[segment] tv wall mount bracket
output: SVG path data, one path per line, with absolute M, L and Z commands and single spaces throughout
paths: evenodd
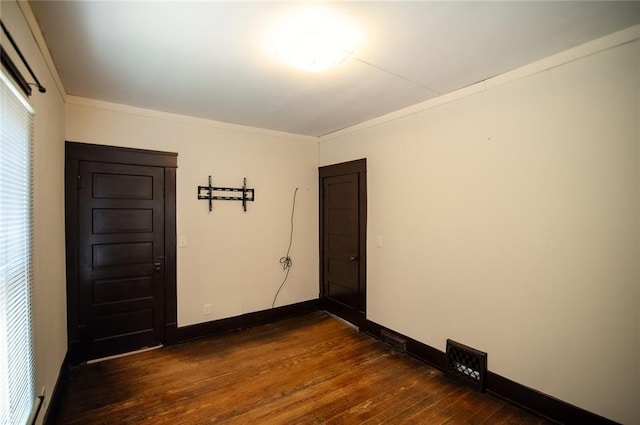
M 255 189 L 246 187 L 246 176 L 243 180 L 243 185 L 241 188 L 221 187 L 216 187 L 212 186 L 212 179 L 210 175 L 208 177 L 208 186 L 198 186 L 197 200 L 209 200 L 209 213 L 211 213 L 213 200 L 220 200 L 241 201 L 243 209 L 246 213 L 247 209 L 247 201 L 255 201 Z M 227 193 L 230 192 L 239 192 L 242 194 L 237 196 L 221 195 L 219 193 Z

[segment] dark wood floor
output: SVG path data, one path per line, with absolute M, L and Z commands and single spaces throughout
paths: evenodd
M 394 350 L 321 311 L 300 317 L 229 334 L 79 367 L 71 371 L 71 380 L 58 419 L 58 424 L 300 424 L 546 424 L 545 420 L 487 394 L 480 394 L 451 382 L 441 372 Z

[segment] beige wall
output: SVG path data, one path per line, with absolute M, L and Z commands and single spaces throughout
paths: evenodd
M 34 208 L 33 263 L 34 278 L 32 291 L 33 327 L 36 391 L 39 396 L 45 388 L 45 404 L 39 418 L 40 424 L 48 405 L 67 349 L 66 326 L 66 292 L 64 244 L 64 100 L 53 79 L 30 31 L 21 7 L 15 1 L 2 1 L 0 5 L 0 16 L 41 82 L 47 89 L 47 94 L 41 94 L 35 89 L 29 100 L 36 112 L 34 117 L 33 172 Z M 27 17 L 32 17 L 28 6 L 21 4 Z M 2 33 L 2 47 L 10 46 Z M 31 81 L 25 69 L 24 76 Z
M 320 164 L 324 165 L 366 157 L 368 162 L 368 318 L 444 351 L 447 337 L 487 352 L 490 371 L 622 423 L 640 423 L 640 227 L 640 128 L 640 40 L 576 59 L 573 51 L 564 55 L 567 62 L 527 76 L 523 69 L 427 104 L 321 139 Z M 383 247 L 375 247 L 376 234 L 383 236 Z
M 518 71 L 455 93 L 440 100 L 321 139 L 320 165 L 368 157 L 368 290 L 368 318 L 442 350 L 447 337 L 489 352 L 489 369 L 516 381 L 622 423 L 640 423 L 640 371 L 640 211 L 640 45 L 639 41 L 587 55 L 567 53 L 565 63 L 536 74 Z M 178 249 L 178 307 L 180 327 L 268 308 L 284 274 L 277 263 L 287 248 L 291 199 L 294 188 L 300 186 L 292 257 L 295 264 L 277 306 L 317 297 L 317 183 L 318 143 L 310 139 L 70 97 L 66 106 L 29 31 L 20 7 L 14 1 L 1 1 L 0 14 L 49 92 L 29 98 L 36 111 L 34 150 L 35 215 L 33 304 L 37 391 L 52 392 L 66 349 L 63 192 L 64 140 L 178 152 L 178 234 L 187 236 L 187 247 Z M 196 188 L 210 173 L 218 185 L 238 186 L 245 175 L 257 198 L 244 214 L 237 202 L 215 202 L 213 214 L 207 215 L 206 202 L 195 200 Z M 383 236 L 384 247 L 374 247 L 376 234 Z M 201 306 L 212 304 L 212 315 L 204 316 Z
M 275 303 L 279 306 L 317 298 L 318 294 L 317 168 L 318 146 L 316 139 L 237 126 L 77 98 L 69 97 L 66 109 L 67 140 L 174 152 L 178 152 L 177 189 L 177 233 L 187 237 L 187 246 L 178 250 L 177 268 L 178 324 L 182 326 L 268 309 L 285 275 L 278 260 L 285 255 L 288 246 L 292 200 L 295 187 L 299 187 L 296 206 L 294 239 L 291 254 L 293 265 L 287 282 Z M 240 202 L 214 201 L 213 214 L 208 214 L 208 202 L 196 199 L 197 185 L 207 185 L 207 175 L 212 175 L 214 185 L 240 187 L 245 176 L 249 187 L 255 188 L 256 201 L 248 203 L 247 212 L 243 213 Z M 211 315 L 203 315 L 203 304 L 211 304 Z

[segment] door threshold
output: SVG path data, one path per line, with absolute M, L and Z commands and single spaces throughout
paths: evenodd
M 161 343 L 160 345 L 145 348 L 125 353 L 104 357 L 96 359 L 88 360 L 85 364 L 90 364 L 97 363 L 109 360 L 141 353 L 158 349 L 164 347 Z
M 360 331 L 360 328 L 356 325 L 341 317 L 326 310 L 323 311 L 326 313 L 337 320 L 342 322 L 352 328 L 358 331 Z

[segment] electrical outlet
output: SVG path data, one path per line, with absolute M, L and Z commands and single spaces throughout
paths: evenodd
M 211 304 L 205 304 L 203 307 L 203 314 L 206 315 L 210 315 L 211 313 Z
M 376 247 L 382 247 L 383 245 L 383 237 L 381 235 L 377 235 L 376 238 Z

